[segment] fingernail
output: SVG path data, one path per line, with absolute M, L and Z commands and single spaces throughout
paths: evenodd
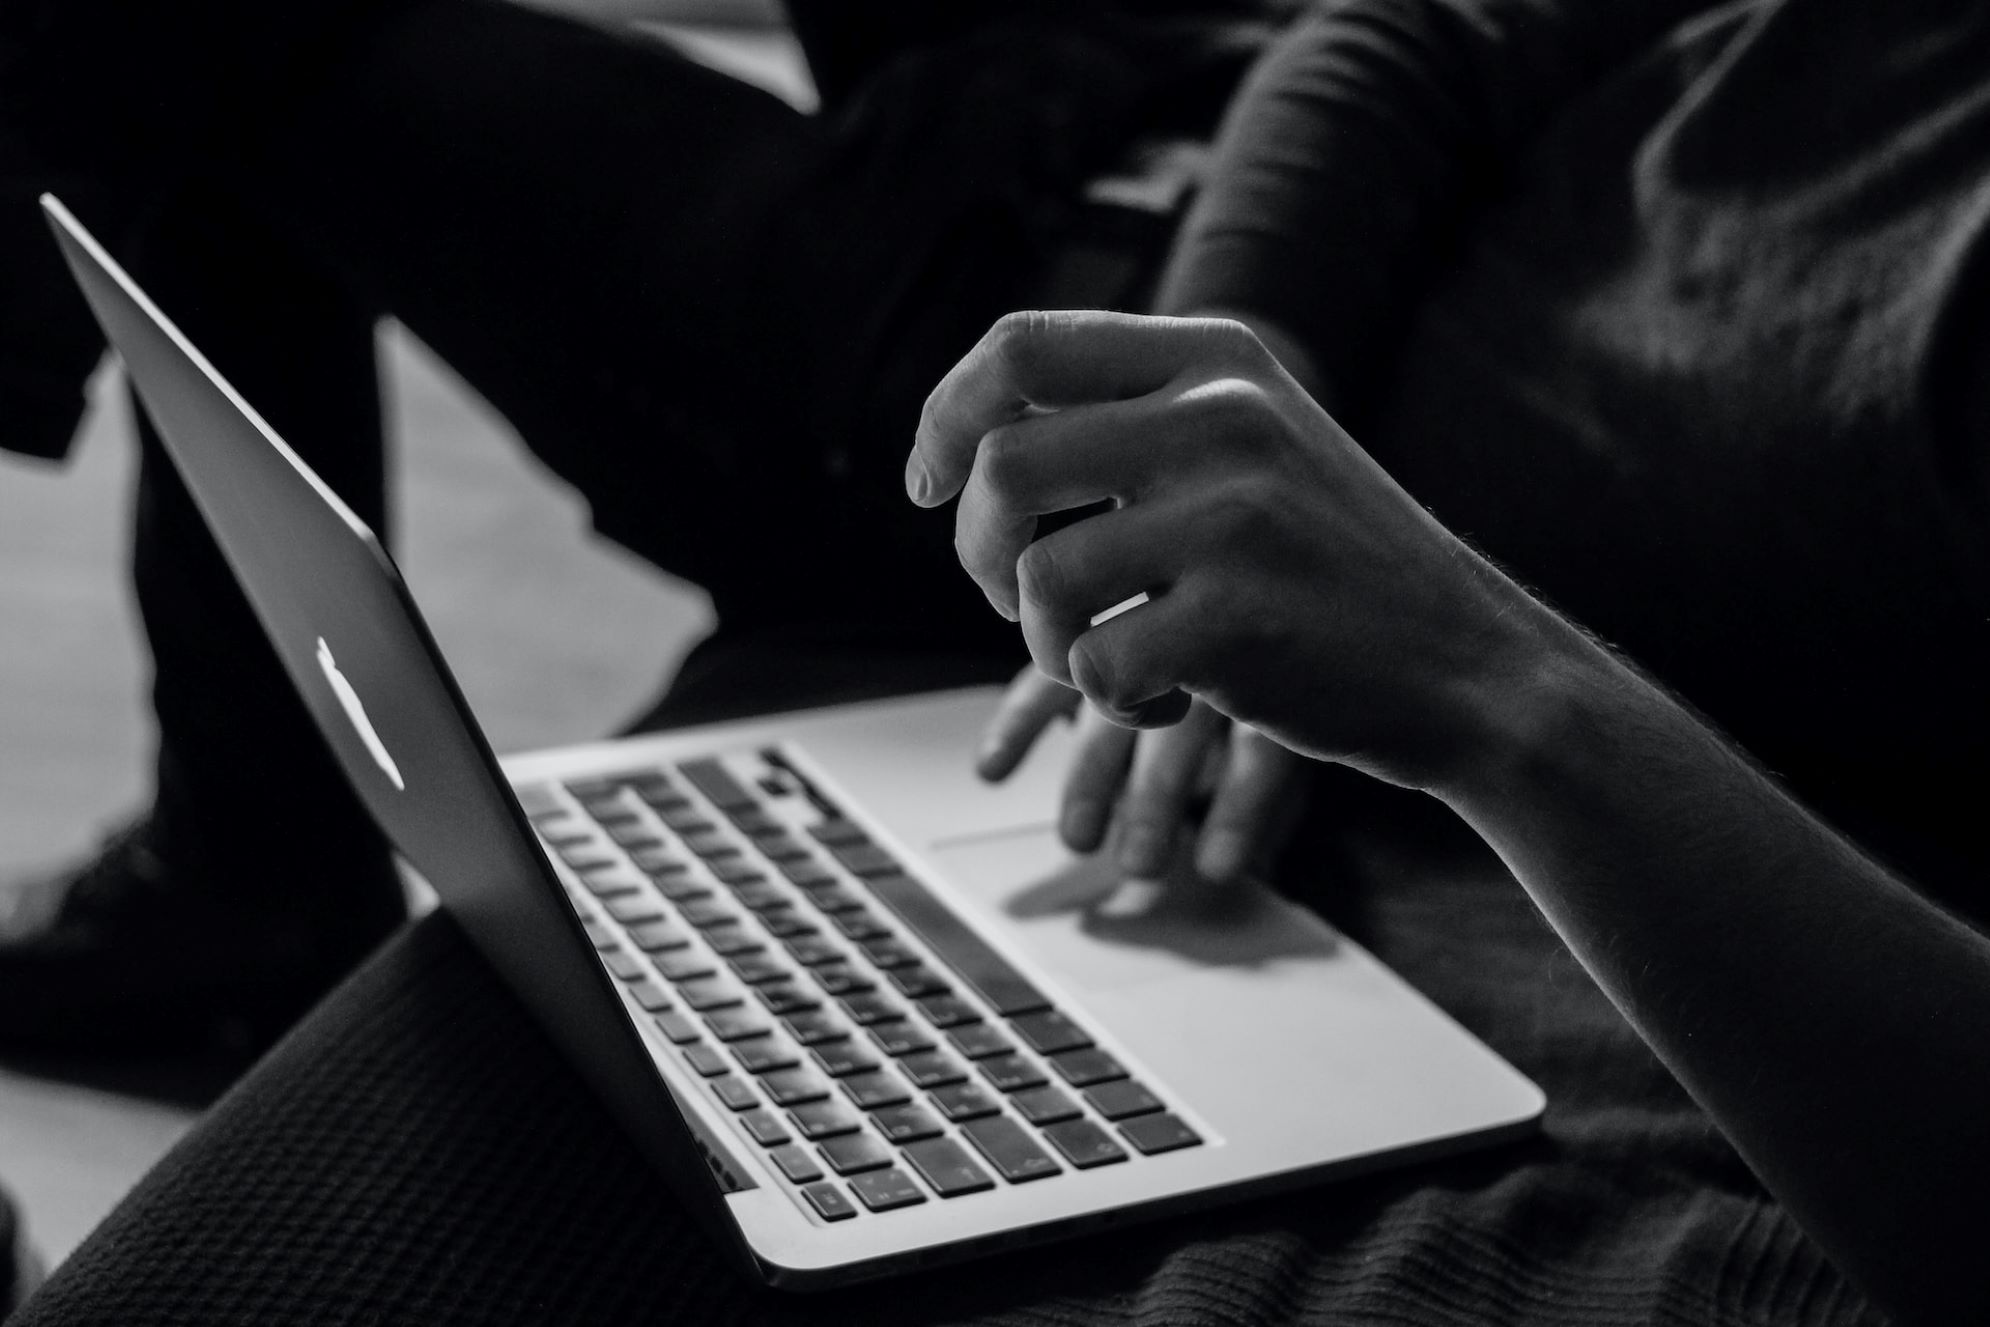
M 1219 830 L 1206 833 L 1198 848 L 1197 869 L 1204 878 L 1213 882 L 1226 882 L 1239 876 L 1245 868 L 1249 850 L 1249 842 L 1244 834 L 1232 830 Z
M 1157 875 L 1164 870 L 1167 843 L 1165 837 L 1151 825 L 1136 824 L 1128 827 L 1121 843 L 1119 859 L 1121 870 L 1127 874 L 1138 877 Z
M 1067 802 L 1062 812 L 1060 830 L 1066 845 L 1079 852 L 1090 852 L 1097 848 L 1103 835 L 1103 803 L 1093 800 L 1078 799 Z
M 918 451 L 914 450 L 908 459 L 905 475 L 906 488 L 910 498 L 914 503 L 922 506 L 926 505 L 932 490 L 932 482 L 930 476 Z
M 991 740 L 982 745 L 975 757 L 975 770 L 983 780 L 994 781 L 1007 772 L 1005 757 L 1007 753 L 1007 744 L 1000 740 Z

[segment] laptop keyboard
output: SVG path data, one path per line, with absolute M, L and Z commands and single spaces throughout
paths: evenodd
M 602 959 L 748 1138 L 821 1219 L 838 1222 L 1197 1146 L 1203 1139 L 1119 1062 L 774 751 L 753 756 L 765 778 L 741 779 L 716 758 L 520 790 L 521 801 L 548 845 L 581 881 L 574 901 Z

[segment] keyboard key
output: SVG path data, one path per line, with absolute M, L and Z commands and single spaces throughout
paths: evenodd
M 1143 1155 L 1151 1155 L 1198 1145 L 1203 1142 L 1197 1133 L 1172 1113 L 1163 1112 L 1137 1117 L 1119 1125 L 1119 1130 Z
M 952 987 L 930 969 L 918 964 L 896 968 L 886 972 L 887 979 L 899 993 L 909 998 L 914 998 L 950 994 Z
M 735 900 L 742 906 L 756 913 L 764 913 L 791 906 L 787 895 L 778 887 L 763 878 L 744 882 L 730 882 Z
M 1086 1049 L 1049 1056 L 1049 1062 L 1060 1077 L 1073 1086 L 1084 1087 L 1097 1083 L 1126 1077 L 1126 1072 L 1116 1059 L 1102 1050 Z
M 1042 1126 L 1079 1117 L 1083 1113 L 1070 1097 L 1055 1087 L 1044 1086 L 1018 1092 L 1011 1099 L 1011 1104 L 1031 1124 Z
M 741 1122 L 749 1134 L 762 1146 L 773 1147 L 790 1142 L 791 1136 L 778 1118 L 765 1109 L 754 1109 L 741 1116 Z
M 767 1035 L 772 1031 L 769 1023 L 755 1011 L 747 1008 L 719 1009 L 706 1016 L 706 1022 L 715 1037 L 722 1042 L 731 1042 Z
M 626 982 L 632 982 L 645 978 L 648 974 L 647 966 L 635 955 L 619 949 L 602 954 L 603 960 L 610 971 L 618 978 Z
M 952 1139 L 942 1137 L 914 1143 L 903 1148 L 906 1160 L 936 1193 L 945 1198 L 988 1190 L 994 1187 L 993 1181 L 983 1169 L 973 1161 L 964 1148 Z
M 616 898 L 645 892 L 645 880 L 612 866 L 587 870 L 580 875 L 582 886 L 595 897 L 606 899 Z
M 691 925 L 701 930 L 720 925 L 733 924 L 741 920 L 739 915 L 729 903 L 716 898 L 707 897 L 689 900 L 681 904 L 679 910 L 684 920 Z
M 760 986 L 755 989 L 756 997 L 769 1012 L 782 1016 L 820 1008 L 821 1002 L 813 992 L 792 982 L 782 982 Z
M 867 834 L 859 826 L 845 819 L 837 818 L 821 822 L 809 829 L 810 835 L 825 845 L 849 845 L 869 842 Z
M 911 1092 L 899 1078 L 886 1069 L 847 1076 L 838 1084 L 855 1105 L 867 1111 L 889 1106 L 905 1104 L 911 1101 Z
M 672 830 L 681 835 L 709 833 L 716 829 L 716 824 L 687 801 L 674 806 L 657 808 L 658 817 Z
M 875 984 L 859 969 L 846 965 L 825 965 L 814 970 L 813 975 L 816 982 L 827 994 L 834 996 L 852 995 L 875 990 Z
M 1062 1168 L 1024 1128 L 1004 1115 L 970 1121 L 962 1126 L 961 1131 L 1004 1179 L 1012 1183 L 1022 1183 L 1058 1174 Z
M 782 873 L 795 885 L 803 887 L 833 883 L 839 878 L 811 858 L 798 858 L 781 861 L 777 864 Z
M 653 877 L 678 874 L 688 871 L 688 862 L 660 844 L 640 846 L 630 851 L 630 859 L 638 869 Z
M 711 1081 L 712 1089 L 721 1102 L 734 1111 L 742 1111 L 755 1108 L 759 1103 L 759 1096 L 750 1082 L 729 1074 Z
M 924 1203 L 926 1199 L 911 1178 L 895 1167 L 873 1171 L 855 1177 L 848 1182 L 852 1190 L 863 1204 L 873 1212 L 880 1212 Z
M 1164 1103 L 1140 1084 L 1130 1079 L 1121 1079 L 1085 1089 L 1083 1095 L 1092 1108 L 1106 1119 L 1115 1121 L 1161 1110 Z
M 792 974 L 786 963 L 763 952 L 750 952 L 732 956 L 728 961 L 735 977 L 749 985 L 759 985 L 788 979 Z
M 579 843 L 556 849 L 556 853 L 567 866 L 577 872 L 583 873 L 620 866 L 620 859 L 598 844 L 590 837 Z
M 866 1026 L 903 1017 L 905 1011 L 889 998 L 877 993 L 861 993 L 843 998 L 839 1002 L 855 1023 Z
M 1042 1132 L 1073 1166 L 1083 1169 L 1124 1161 L 1127 1154 L 1100 1126 L 1088 1119 L 1077 1119 L 1046 1126 Z
M 886 936 L 871 939 L 862 943 L 859 948 L 871 965 L 880 969 L 888 969 L 913 965 L 920 961 L 917 954 L 894 937 Z
M 764 856 L 775 862 L 804 859 L 810 857 L 810 850 L 782 829 L 775 832 L 763 834 L 754 834 L 755 845 Z
M 763 1036 L 739 1041 L 731 1046 L 732 1052 L 742 1068 L 753 1075 L 764 1075 L 775 1071 L 789 1069 L 800 1063 L 799 1053 L 781 1039 L 771 1036 Z
M 846 1176 L 890 1166 L 896 1158 L 893 1150 L 873 1136 L 862 1131 L 830 1138 L 818 1143 L 818 1149 L 830 1166 L 837 1174 Z
M 654 953 L 686 947 L 690 943 L 688 934 L 668 921 L 652 921 L 633 926 L 629 932 L 630 940 L 644 951 Z
M 1089 1048 L 1093 1045 L 1092 1039 L 1075 1023 L 1062 1013 L 1053 1009 L 1021 1015 L 1011 1020 L 1011 1028 L 1026 1045 L 1040 1054 L 1048 1055 L 1070 1050 Z
M 681 982 L 714 975 L 717 970 L 715 962 L 704 954 L 688 950 L 676 950 L 668 952 L 651 955 L 651 963 L 664 978 L 673 982 Z
M 679 994 L 684 1003 L 699 1013 L 742 1003 L 743 997 L 739 987 L 722 978 L 708 977 L 693 979 L 679 984 Z
M 833 1077 L 864 1073 L 877 1069 L 882 1062 L 868 1047 L 854 1040 L 845 1037 L 815 1046 L 810 1053 L 823 1071 Z
M 677 769 L 697 790 L 722 811 L 731 812 L 755 807 L 759 802 L 715 757 L 681 763 Z
M 901 868 L 898 862 L 886 851 L 867 841 L 829 844 L 825 845 L 844 868 L 857 876 L 866 878 L 898 872 Z
M 929 1095 L 935 1106 L 950 1121 L 958 1122 L 1000 1113 L 999 1100 L 983 1086 L 972 1082 L 935 1088 Z
M 907 1020 L 900 1019 L 873 1025 L 868 1029 L 870 1037 L 887 1054 L 895 1057 L 932 1049 L 934 1043 L 921 1027 Z
M 944 1129 L 938 1118 L 921 1105 L 909 1104 L 882 1108 L 872 1114 L 872 1123 L 888 1140 L 900 1144 L 941 1135 Z
M 762 1087 L 770 1099 L 779 1105 L 790 1106 L 827 1097 L 829 1093 L 827 1082 L 812 1070 L 801 1068 L 777 1069 L 761 1078 Z
M 847 1106 L 838 1100 L 822 1100 L 798 1104 L 788 1111 L 789 1119 L 802 1137 L 813 1141 L 854 1131 L 861 1127 L 862 1119 Z
M 835 914 L 860 910 L 864 907 L 862 898 L 840 882 L 824 885 L 811 885 L 802 887 L 810 900 L 818 909 L 827 914 Z
M 906 875 L 886 872 L 867 877 L 871 891 L 940 956 L 945 965 L 1005 1018 L 1048 1007 L 1048 1001 L 1011 964 L 918 882 Z
M 818 1215 L 826 1221 L 837 1221 L 854 1218 L 857 1213 L 856 1207 L 844 1193 L 831 1181 L 824 1181 L 802 1187 L 801 1193 Z
M 1048 1081 L 1043 1073 L 1032 1063 L 1019 1055 L 1011 1054 L 984 1058 L 977 1062 L 976 1067 L 992 1086 L 1006 1093 L 1043 1085 Z
M 663 839 L 648 825 L 635 820 L 630 820 L 616 825 L 608 830 L 610 838 L 625 850 L 632 850 L 649 847 L 663 847 Z
M 630 985 L 630 990 L 640 1006 L 647 1012 L 656 1013 L 672 1008 L 672 1001 L 667 990 L 652 978 L 646 977 Z
M 620 941 L 615 931 L 597 918 L 589 916 L 583 919 L 584 932 L 598 950 L 606 951 L 618 948 Z
M 811 967 L 842 962 L 846 957 L 845 952 L 838 946 L 819 935 L 798 935 L 786 942 L 787 951 L 797 963 Z
M 665 914 L 660 902 L 646 891 L 641 894 L 627 895 L 606 900 L 604 906 L 611 917 L 626 924 L 635 924 L 663 919 Z
M 848 1037 L 849 1029 L 839 1017 L 818 1009 L 811 1009 L 790 1014 L 782 1020 L 793 1038 L 802 1046 L 811 1046 Z
M 712 927 L 705 935 L 707 946 L 714 952 L 723 957 L 764 949 L 764 945 L 757 933 L 739 925 L 728 924 Z
M 705 1077 L 715 1077 L 729 1072 L 730 1066 L 722 1055 L 715 1049 L 700 1042 L 684 1047 L 682 1053 L 686 1061 L 695 1072 Z
M 753 884 L 767 883 L 767 875 L 753 863 L 741 857 L 727 857 L 709 862 L 709 868 L 714 876 L 730 888 Z
M 654 882 L 656 890 L 672 903 L 682 906 L 693 900 L 709 900 L 714 892 L 702 879 L 684 871 L 656 875 Z
M 818 930 L 814 923 L 796 909 L 787 906 L 764 913 L 761 918 L 761 926 L 771 935 L 782 940 L 815 934 Z
M 667 1012 L 656 1015 L 653 1021 L 671 1042 L 681 1045 L 696 1041 L 702 1036 L 703 1029 L 696 1020 L 680 1012 Z
M 878 922 L 875 916 L 866 909 L 859 908 L 835 913 L 828 918 L 831 923 L 840 934 L 853 941 L 861 941 L 870 938 L 889 935 L 891 931 Z
M 794 1143 L 774 1147 L 769 1156 L 787 1180 L 796 1184 L 806 1184 L 821 1179 L 824 1173 L 811 1154 L 804 1148 Z
M 935 1027 L 943 1029 L 980 1021 L 980 1015 L 972 1006 L 957 996 L 949 994 L 931 996 L 917 1001 L 917 1007 L 926 1020 Z
M 932 1050 L 908 1054 L 899 1061 L 901 1070 L 914 1085 L 923 1089 L 964 1081 L 967 1076 L 962 1066 L 943 1051 Z
M 617 796 L 623 786 L 621 775 L 604 775 L 569 781 L 564 786 L 573 797 L 585 803 L 592 800 Z
M 1016 1048 L 999 1030 L 987 1024 L 974 1024 L 951 1029 L 945 1035 L 960 1053 L 970 1059 L 978 1059 L 996 1055 L 1012 1053 Z
M 627 786 L 645 801 L 660 798 L 679 796 L 674 785 L 666 775 L 657 770 L 642 770 L 624 777 Z
M 751 805 L 729 812 L 729 817 L 736 828 L 745 834 L 755 837 L 785 832 L 781 822 L 756 805 Z

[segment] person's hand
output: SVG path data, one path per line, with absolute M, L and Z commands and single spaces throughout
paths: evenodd
M 1076 853 L 1097 852 L 1115 826 L 1117 866 L 1134 878 L 1160 877 L 1192 828 L 1195 805 L 1206 799 L 1209 806 L 1193 839 L 1196 871 L 1209 882 L 1226 883 L 1253 869 L 1266 869 L 1291 832 L 1301 797 L 1300 758 L 1249 727 L 1235 724 L 1198 700 L 1178 726 L 1143 734 L 1106 721 L 1073 690 L 1030 665 L 1017 675 L 985 732 L 975 768 L 991 782 L 1008 777 L 1048 724 L 1077 713 L 1076 755 L 1066 778 L 1058 829 L 1063 840 Z
M 1524 684 L 1543 656 L 1533 647 L 1543 611 L 1414 502 L 1284 372 L 1247 329 L 1236 322 L 1076 312 L 1013 314 L 1000 321 L 929 396 L 907 468 L 908 492 L 926 507 L 960 494 L 955 541 L 963 565 L 999 611 L 1020 623 L 1035 663 L 1050 678 L 1074 686 L 1114 723 L 1147 728 L 1181 722 L 1190 696 L 1303 754 L 1346 761 L 1400 783 L 1425 787 L 1477 747 L 1499 719 L 1498 688 Z M 1106 500 L 1116 506 L 1033 541 L 1038 517 Z M 1107 612 L 1144 593 L 1148 601 L 1108 617 Z

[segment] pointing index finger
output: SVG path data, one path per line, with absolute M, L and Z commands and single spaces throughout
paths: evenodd
M 1029 406 L 1050 407 L 1133 398 L 1159 389 L 1210 346 L 1210 329 L 1235 325 L 1196 320 L 1145 317 L 1094 311 L 1028 311 L 1004 316 L 940 382 L 926 401 L 906 469 L 907 494 L 920 506 L 933 507 L 954 497 L 967 481 L 980 440 L 990 431 L 1019 417 Z

